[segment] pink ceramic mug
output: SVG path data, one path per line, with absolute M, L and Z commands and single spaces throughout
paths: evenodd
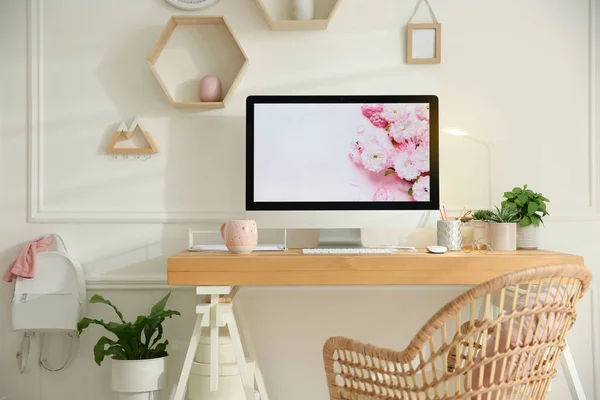
M 221 226 L 221 235 L 225 241 L 227 247 L 233 254 L 248 254 L 252 252 L 256 246 L 258 239 L 257 226 L 255 220 L 231 220 Z

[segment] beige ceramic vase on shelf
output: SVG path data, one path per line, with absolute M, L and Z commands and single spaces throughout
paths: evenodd
M 501 223 L 489 222 L 488 229 L 489 240 L 491 243 L 491 248 L 495 251 L 515 251 L 517 247 L 517 223 Z
M 222 102 L 222 85 L 221 81 L 219 77 L 215 75 L 206 75 L 200 80 L 199 85 L 199 97 L 201 102 Z
M 226 247 L 234 254 L 249 254 L 256 248 L 258 240 L 258 235 L 256 222 L 253 220 L 231 220 L 221 226 L 221 235 L 225 242 Z

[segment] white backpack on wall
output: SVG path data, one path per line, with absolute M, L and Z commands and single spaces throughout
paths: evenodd
M 53 234 L 56 250 L 36 253 L 36 263 L 35 278 L 31 279 L 16 278 L 15 288 L 12 303 L 12 327 L 14 331 L 24 331 L 24 336 L 17 356 L 20 370 L 23 373 L 28 371 L 31 365 L 30 358 L 30 347 L 37 334 L 40 339 L 40 349 L 39 364 L 44 368 L 50 371 L 58 371 L 67 367 L 74 353 L 73 349 L 77 346 L 78 337 L 77 332 L 77 323 L 85 313 L 85 309 L 87 297 L 84 273 L 80 263 L 68 254 L 63 240 L 59 235 Z M 61 333 L 67 335 L 72 342 L 68 352 L 67 359 L 61 367 L 53 368 L 48 365 L 43 355 L 44 335 L 48 333 Z

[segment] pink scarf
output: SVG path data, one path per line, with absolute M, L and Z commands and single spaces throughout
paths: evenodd
M 53 236 L 41 237 L 27 243 L 21 250 L 14 262 L 9 266 L 4 275 L 3 280 L 11 283 L 14 278 L 19 277 L 30 279 L 35 277 L 35 260 L 37 252 L 45 252 L 53 241 Z

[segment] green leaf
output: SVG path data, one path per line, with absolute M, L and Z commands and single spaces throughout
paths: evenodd
M 77 329 L 79 334 L 81 334 L 84 330 L 88 328 L 90 324 L 92 324 L 94 320 L 90 319 L 91 318 L 83 317 L 77 324 Z
M 107 356 L 111 355 L 115 357 L 114 358 L 122 360 L 126 360 L 127 356 L 121 346 L 117 344 L 118 345 L 113 345 L 106 349 L 104 353 L 106 357 Z
M 504 192 L 504 197 L 508 199 L 512 199 L 517 196 L 515 195 L 517 194 L 515 194 L 511 192 Z
M 532 221 L 530 217 L 531 216 L 525 215 L 527 216 L 524 216 L 520 223 L 521 228 L 522 227 L 525 227 L 531 225 Z
M 92 324 L 94 324 L 102 326 L 106 329 L 109 330 L 109 324 L 106 323 L 102 320 L 91 319 L 86 317 L 83 318 L 78 322 L 77 327 L 79 335 L 80 334 Z
M 115 312 L 121 321 L 124 323 L 125 321 L 121 312 L 109 301 L 105 299 L 101 296 L 97 294 L 96 294 L 90 299 L 90 303 L 101 303 L 110 306 Z
M 395 170 L 391 168 L 390 168 L 385 171 L 384 176 L 386 176 L 390 175 L 395 174 Z
M 161 343 L 158 344 L 154 349 L 155 352 L 162 352 L 166 351 L 166 348 L 169 343 L 167 339 L 165 342 Z
M 522 189 L 518 187 L 514 187 L 516 188 L 513 188 L 512 192 L 516 194 L 517 195 L 521 193 L 522 191 Z
M 537 211 L 539 207 L 537 203 L 533 202 L 529 202 L 528 205 L 527 213 L 529 216 L 533 215 Z
M 99 365 L 101 365 L 102 361 L 104 360 L 105 354 L 105 346 L 108 345 L 115 345 L 114 341 L 105 336 L 102 336 L 98 341 L 94 347 L 94 350 L 93 348 L 95 362 Z
M 413 192 L 414 193 L 412 188 L 411 187 L 408 191 L 408 195 L 411 196 L 413 196 Z
M 538 227 L 542 221 L 541 217 L 539 215 L 535 214 L 534 213 L 531 217 L 532 223 L 534 226 Z
M 526 194 L 520 194 L 517 199 L 521 202 L 520 206 L 524 205 L 527 201 L 528 203 L 528 198 Z
M 158 334 L 157 335 L 154 339 L 152 343 L 149 347 L 151 348 L 162 338 L 163 334 L 163 329 L 162 325 L 158 325 L 157 330 Z
M 161 312 L 164 311 L 167 302 L 171 294 L 171 292 L 170 292 L 153 306 L 151 310 L 151 314 L 156 314 Z
M 527 189 L 528 185 L 526 183 L 523 188 L 523 189 Z
M 166 304 L 170 296 L 170 292 L 151 308 L 151 313 L 147 316 L 139 315 L 134 322 L 108 322 L 86 318 L 81 319 L 78 324 L 78 329 L 80 333 L 92 324 L 100 325 L 116 336 L 116 340 L 103 336 L 96 344 L 93 349 L 95 362 L 100 365 L 106 356 L 112 356 L 119 359 L 134 360 L 162 357 L 167 355 L 166 348 L 168 341 L 157 344 L 163 336 L 163 323 L 165 319 L 180 314 L 177 310 L 165 310 Z M 106 304 L 112 307 L 122 320 L 122 317 L 114 305 L 100 296 L 93 296 L 93 302 Z

